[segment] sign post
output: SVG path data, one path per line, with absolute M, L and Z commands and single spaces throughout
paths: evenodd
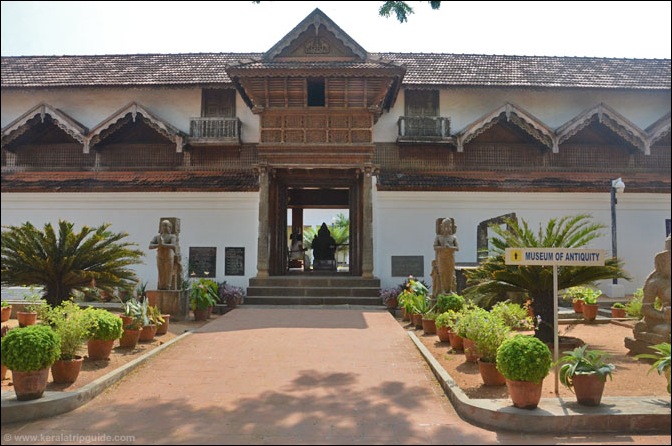
M 558 266 L 603 266 L 605 262 L 605 251 L 573 248 L 506 248 L 505 253 L 505 265 L 534 266 L 553 266 L 553 276 L 554 296 L 553 309 L 554 351 L 553 356 L 555 380 L 555 394 L 559 395 L 559 382 L 557 361 L 558 361 L 559 346 L 558 331 L 558 283 L 557 270 Z

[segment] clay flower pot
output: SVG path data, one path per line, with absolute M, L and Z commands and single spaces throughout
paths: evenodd
M 87 343 L 88 356 L 90 360 L 105 360 L 109 359 L 112 350 L 114 345 L 114 340 L 108 340 L 90 339 Z
M 77 379 L 81 370 L 83 362 L 83 357 L 78 356 L 77 358 L 66 360 L 57 360 L 51 367 L 51 371 L 54 383 L 74 383 Z

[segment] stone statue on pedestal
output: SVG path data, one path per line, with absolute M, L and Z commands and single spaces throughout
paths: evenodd
M 436 297 L 440 294 L 445 294 L 457 291 L 457 286 L 455 272 L 455 252 L 459 250 L 459 245 L 455 233 L 457 229 L 453 218 L 442 218 L 436 220 L 437 234 L 434 241 L 435 257 L 435 264 L 433 261 L 432 281 L 436 283 L 432 283 L 432 295 Z

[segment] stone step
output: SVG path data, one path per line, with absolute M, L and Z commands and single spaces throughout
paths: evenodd
M 358 277 L 339 275 L 294 275 L 263 278 L 251 278 L 244 304 L 283 305 L 367 305 L 382 306 L 380 295 L 380 278 L 365 279 Z
M 337 296 L 325 296 L 321 297 L 311 296 L 246 296 L 244 302 L 245 305 L 348 305 L 371 306 L 385 308 L 382 304 L 380 297 L 359 297 Z

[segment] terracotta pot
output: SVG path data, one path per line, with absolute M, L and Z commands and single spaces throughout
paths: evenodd
M 51 367 L 51 372 L 54 383 L 72 383 L 76 381 L 82 368 L 83 358 L 79 356 L 74 359 L 68 360 L 57 360 Z
M 523 409 L 535 409 L 538 405 L 540 401 L 542 392 L 543 381 L 538 383 L 527 381 L 515 381 L 506 379 L 506 383 L 507 389 L 514 406 Z
M 437 333 L 438 337 L 441 342 L 450 342 L 450 335 L 451 331 L 450 327 L 444 326 L 442 327 L 438 327 L 437 329 Z
M 388 309 L 396 309 L 398 305 L 398 301 L 395 297 L 395 299 L 389 299 L 385 302 L 387 310 Z
M 436 327 L 435 320 L 433 319 L 422 319 L 422 327 L 425 334 L 432 335 L 437 333 L 437 329 Z
M 573 303 L 573 309 L 575 313 L 582 313 L 583 311 L 583 300 L 579 300 L 573 300 L 572 305 Z
M 142 329 L 132 330 L 124 329 L 122 336 L 119 340 L 119 346 L 122 348 L 135 348 L 138 342 L 141 331 Z
M 122 325 L 124 328 L 132 323 L 134 318 L 133 317 L 124 315 L 120 315 L 120 316 L 122 320 Z
M 405 308 L 402 307 L 402 320 L 405 321 L 410 321 L 411 319 L 410 315 Z
M 583 315 L 585 320 L 588 321 L 593 321 L 596 319 L 599 307 L 599 305 L 597 304 L 586 304 L 584 301 L 583 306 Z
M 139 342 L 150 342 L 154 339 L 158 327 L 154 324 L 150 324 L 142 327 L 139 338 Z
M 108 340 L 110 341 L 95 339 L 91 339 L 87 342 L 87 346 L 88 358 L 91 360 L 105 360 L 109 359 L 114 344 L 114 340 Z
M 465 356 L 465 361 L 476 363 L 479 357 L 475 346 L 475 342 L 471 339 L 463 338 L 463 348 Z
M 627 313 L 625 308 L 611 308 L 611 312 L 612 318 L 625 318 L 627 317 Z
M 17 400 L 24 401 L 37 399 L 42 397 L 47 385 L 50 367 L 48 367 L 41 370 L 28 372 L 21 372 L 13 370 L 12 373 L 13 386 L 16 394 Z
M 412 317 L 412 322 L 415 328 L 417 329 L 421 329 L 422 327 L 422 315 L 420 314 L 412 314 L 411 319 Z
M 168 331 L 170 318 L 170 314 L 163 314 L 161 315 L 164 320 L 164 324 L 157 325 L 157 328 L 156 335 L 163 335 L 167 333 Z
M 489 386 L 502 386 L 506 384 L 506 380 L 504 376 L 497 370 L 496 366 L 496 362 L 487 362 L 478 360 L 479 369 L 484 385 Z
M 12 309 L 11 304 L 10 306 L 1 308 L 1 322 L 5 322 L 9 320 L 11 316 L 11 311 Z
M 36 324 L 37 320 L 37 312 L 17 312 L 16 315 L 20 327 L 24 327 Z
M 451 332 L 450 337 L 450 342 L 452 350 L 457 351 L 462 351 L 464 350 L 464 346 L 463 341 L 464 339 L 455 332 Z
M 605 383 L 597 374 L 577 374 L 572 377 L 574 387 L 574 391 L 578 404 L 586 406 L 596 406 L 600 405 L 602 396 L 604 391 Z
M 194 316 L 194 320 L 197 321 L 204 321 L 208 319 L 208 310 L 206 309 L 195 309 L 193 310 Z

